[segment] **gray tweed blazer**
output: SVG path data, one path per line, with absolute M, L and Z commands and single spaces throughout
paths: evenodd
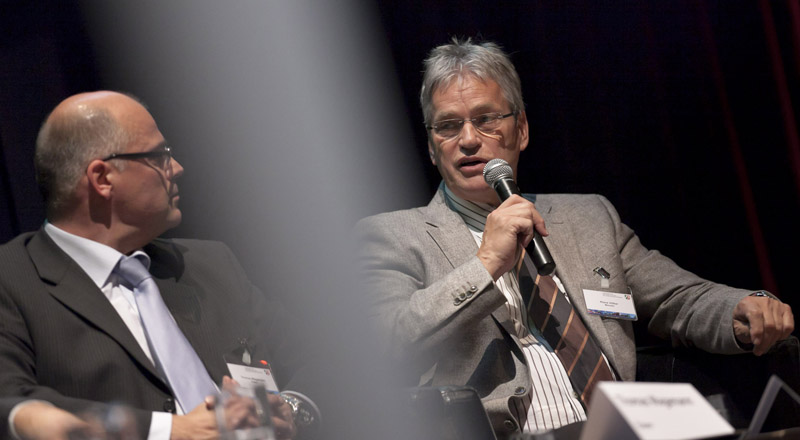
M 408 385 L 467 385 L 475 388 L 481 397 L 496 432 L 503 437 L 519 428 L 509 410 L 510 400 L 520 398 L 530 387 L 530 375 L 518 342 L 512 334 L 504 297 L 476 256 L 478 249 L 470 232 L 459 216 L 447 206 L 441 186 L 428 206 L 381 214 L 361 220 L 355 228 L 360 247 L 360 259 L 371 315 L 391 352 L 404 368 Z M 556 274 L 564 284 L 568 296 L 617 373 L 623 380 L 634 380 L 636 369 L 635 343 L 631 322 L 589 315 L 586 310 L 582 288 L 600 287 L 600 278 L 592 273 L 593 268 L 601 266 L 610 273 L 610 288 L 616 292 L 632 292 L 639 319 L 650 319 L 649 332 L 671 341 L 674 346 L 692 346 L 714 353 L 741 353 L 732 331 L 732 310 L 739 300 L 752 292 L 709 282 L 681 268 L 657 251 L 646 249 L 632 230 L 622 223 L 612 204 L 602 196 L 552 194 L 535 196 L 535 206 L 544 218 L 550 234 L 545 241 L 557 265 Z

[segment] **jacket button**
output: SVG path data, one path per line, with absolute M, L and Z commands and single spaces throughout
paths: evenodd
M 164 411 L 175 414 L 175 409 L 176 409 L 174 400 L 172 398 L 168 398 L 164 403 L 163 408 Z
M 455 299 L 453 304 L 456 306 L 460 305 L 463 302 L 459 299 L 457 298 Z
M 470 287 L 469 291 L 473 293 L 477 292 L 478 289 L 477 286 L 473 285 L 471 286 Z
M 461 292 L 458 296 L 458 298 L 462 301 L 464 301 L 467 297 L 467 296 L 465 292 Z
M 507 419 L 503 422 L 505 428 L 509 429 L 510 430 L 514 430 L 516 429 L 516 425 L 513 420 Z
M 515 392 L 515 395 L 524 395 L 526 391 L 526 388 L 524 387 L 517 387 L 514 392 Z

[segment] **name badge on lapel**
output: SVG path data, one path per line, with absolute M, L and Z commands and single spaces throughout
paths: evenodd
M 630 290 L 626 293 L 620 293 L 611 291 L 609 287 L 610 274 L 603 267 L 597 267 L 592 271 L 600 277 L 600 286 L 585 287 L 582 289 L 588 313 L 591 314 L 609 318 L 637 321 L 638 319 L 635 309 L 632 292 Z
M 276 393 L 280 392 L 270 366 L 268 362 L 264 360 L 253 360 L 252 355 L 247 343 L 247 338 L 240 341 L 241 347 L 228 354 L 223 356 L 228 368 L 231 378 L 235 380 L 241 387 L 252 390 L 256 389 L 258 386 L 262 386 L 269 392 Z

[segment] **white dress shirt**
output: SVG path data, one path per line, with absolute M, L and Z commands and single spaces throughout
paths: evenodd
M 511 318 L 512 336 L 518 340 L 526 359 L 530 375 L 531 388 L 521 404 L 517 404 L 510 408 L 521 423 L 522 431 L 533 433 L 554 429 L 571 423 L 586 420 L 586 412 L 572 386 L 567 372 L 555 353 L 539 332 L 532 334 L 527 322 L 527 313 L 522 307 L 522 301 L 516 273 L 512 270 L 496 280 L 495 284 L 506 298 L 506 306 Z M 487 216 L 494 208 L 488 205 L 478 204 L 458 198 L 445 185 L 445 197 L 449 207 L 461 216 L 470 230 L 476 242 L 480 246 Z M 554 280 L 563 293 L 564 287 L 555 275 Z
M 122 254 L 109 246 L 69 233 L 49 223 L 45 224 L 44 230 L 57 246 L 73 259 L 84 271 L 104 294 L 126 325 L 149 360 L 153 363 L 153 358 L 145 334 L 133 293 L 126 285 L 124 281 L 114 270 Z M 172 414 L 164 412 L 153 412 L 147 440 L 168 440 L 170 436 L 172 423 Z M 176 409 L 179 414 L 187 412 L 176 403 Z M 139 250 L 133 254 L 143 252 Z

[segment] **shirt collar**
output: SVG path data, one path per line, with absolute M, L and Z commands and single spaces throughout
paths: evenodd
M 58 247 L 77 263 L 98 287 L 102 288 L 108 281 L 109 277 L 117 266 L 119 261 L 123 254 L 108 246 L 90 239 L 78 236 L 65 231 L 48 222 L 44 226 L 45 231 Z M 137 250 L 132 255 L 144 255 L 145 267 L 149 269 L 150 259 L 143 251 Z
M 486 218 L 495 208 L 487 204 L 472 202 L 461 198 L 452 193 L 448 187 L 444 184 L 444 193 L 446 202 L 449 208 L 459 214 L 469 228 L 474 231 L 483 232 L 486 222 Z

